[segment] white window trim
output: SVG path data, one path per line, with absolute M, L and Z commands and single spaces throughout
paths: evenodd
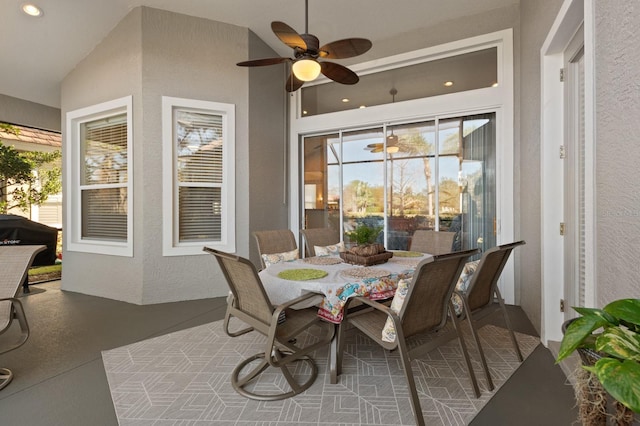
M 163 256 L 203 255 L 203 245 L 228 252 L 235 252 L 235 119 L 235 105 L 231 104 L 163 96 L 162 103 L 163 183 Z M 178 184 L 176 177 L 174 132 L 173 123 L 173 108 L 184 108 L 200 110 L 206 113 L 213 113 L 222 115 L 223 137 L 223 183 L 221 197 L 223 201 L 222 218 L 221 241 L 201 241 L 185 243 L 178 242 L 178 206 L 177 202 Z
M 111 255 L 133 257 L 133 142 L 132 95 L 68 112 L 66 116 L 66 132 L 65 145 L 63 149 L 66 154 L 64 164 L 64 182 L 65 194 L 71 194 L 65 197 L 65 204 L 68 214 L 66 219 L 65 238 L 66 250 L 72 251 Z M 81 197 L 80 190 L 80 127 L 82 123 L 108 117 L 126 112 L 127 121 L 127 242 L 120 242 L 91 239 L 83 239 L 81 230 L 82 222 Z
M 497 243 L 501 244 L 515 241 L 515 202 L 514 183 L 515 179 L 514 160 L 514 80 L 513 29 L 507 29 L 491 33 L 364 63 L 349 67 L 361 75 L 460 54 L 497 46 L 498 74 L 499 86 L 370 107 L 304 117 L 300 114 L 301 106 L 300 91 L 293 92 L 290 98 L 289 118 L 290 122 L 289 167 L 291 189 L 289 199 L 291 229 L 301 229 L 301 222 L 299 210 L 300 195 L 299 152 L 299 140 L 304 135 L 383 123 L 392 124 L 438 116 L 442 117 L 489 112 L 496 112 L 496 190 L 498 219 L 497 226 Z M 518 303 L 515 285 L 515 267 L 512 255 L 503 271 L 499 284 L 504 299 L 508 304 Z M 311 84 L 319 84 L 330 81 L 321 77 Z

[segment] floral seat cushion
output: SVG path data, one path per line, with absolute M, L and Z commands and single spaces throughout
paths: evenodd
M 478 260 L 466 263 L 456 285 L 456 290 L 463 292 L 467 290 L 474 272 L 476 271 L 479 262 Z M 390 306 L 390 308 L 393 312 L 398 313 L 402 306 L 408 292 L 410 282 L 409 280 L 401 279 L 398 284 L 394 297 Z M 393 342 L 396 338 L 396 331 L 391 318 L 387 318 L 385 325 L 382 332 L 382 340 L 386 342 Z M 457 294 L 453 294 L 452 299 L 456 315 L 460 315 L 462 312 L 462 302 Z

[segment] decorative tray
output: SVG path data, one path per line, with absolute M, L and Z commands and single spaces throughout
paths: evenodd
M 340 257 L 347 263 L 358 265 L 368 266 L 380 264 L 385 263 L 393 256 L 393 252 L 384 251 L 384 252 L 369 256 L 362 256 L 347 252 L 341 252 Z

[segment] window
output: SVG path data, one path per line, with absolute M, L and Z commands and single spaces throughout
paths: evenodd
M 131 120 L 132 98 L 129 96 L 67 113 L 67 149 L 69 153 L 67 164 L 67 207 L 70 214 L 67 223 L 68 250 L 125 256 L 133 256 L 132 225 L 132 208 L 133 204 L 131 171 L 132 157 L 132 129 Z
M 408 250 L 413 232 L 419 229 L 456 232 L 452 251 L 478 247 L 484 250 L 496 245 L 496 207 L 495 112 L 458 117 L 430 120 L 384 127 L 383 125 L 357 130 L 304 137 L 301 146 L 305 200 L 303 210 L 306 228 L 329 227 L 344 231 L 343 240 L 349 241 L 348 233 L 363 224 L 385 230 L 379 236 L 379 241 L 391 250 Z M 315 189 L 307 201 L 309 185 Z
M 204 245 L 231 252 L 235 251 L 234 150 L 235 105 L 193 100 L 163 97 L 163 201 L 163 252 L 164 256 L 201 254 Z

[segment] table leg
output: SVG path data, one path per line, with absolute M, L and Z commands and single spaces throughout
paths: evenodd
M 330 343 L 329 364 L 330 384 L 337 384 L 338 381 L 337 376 L 337 360 L 338 352 L 337 354 L 338 340 L 337 331 L 333 337 Z M 336 332 L 338 327 L 336 324 Z

